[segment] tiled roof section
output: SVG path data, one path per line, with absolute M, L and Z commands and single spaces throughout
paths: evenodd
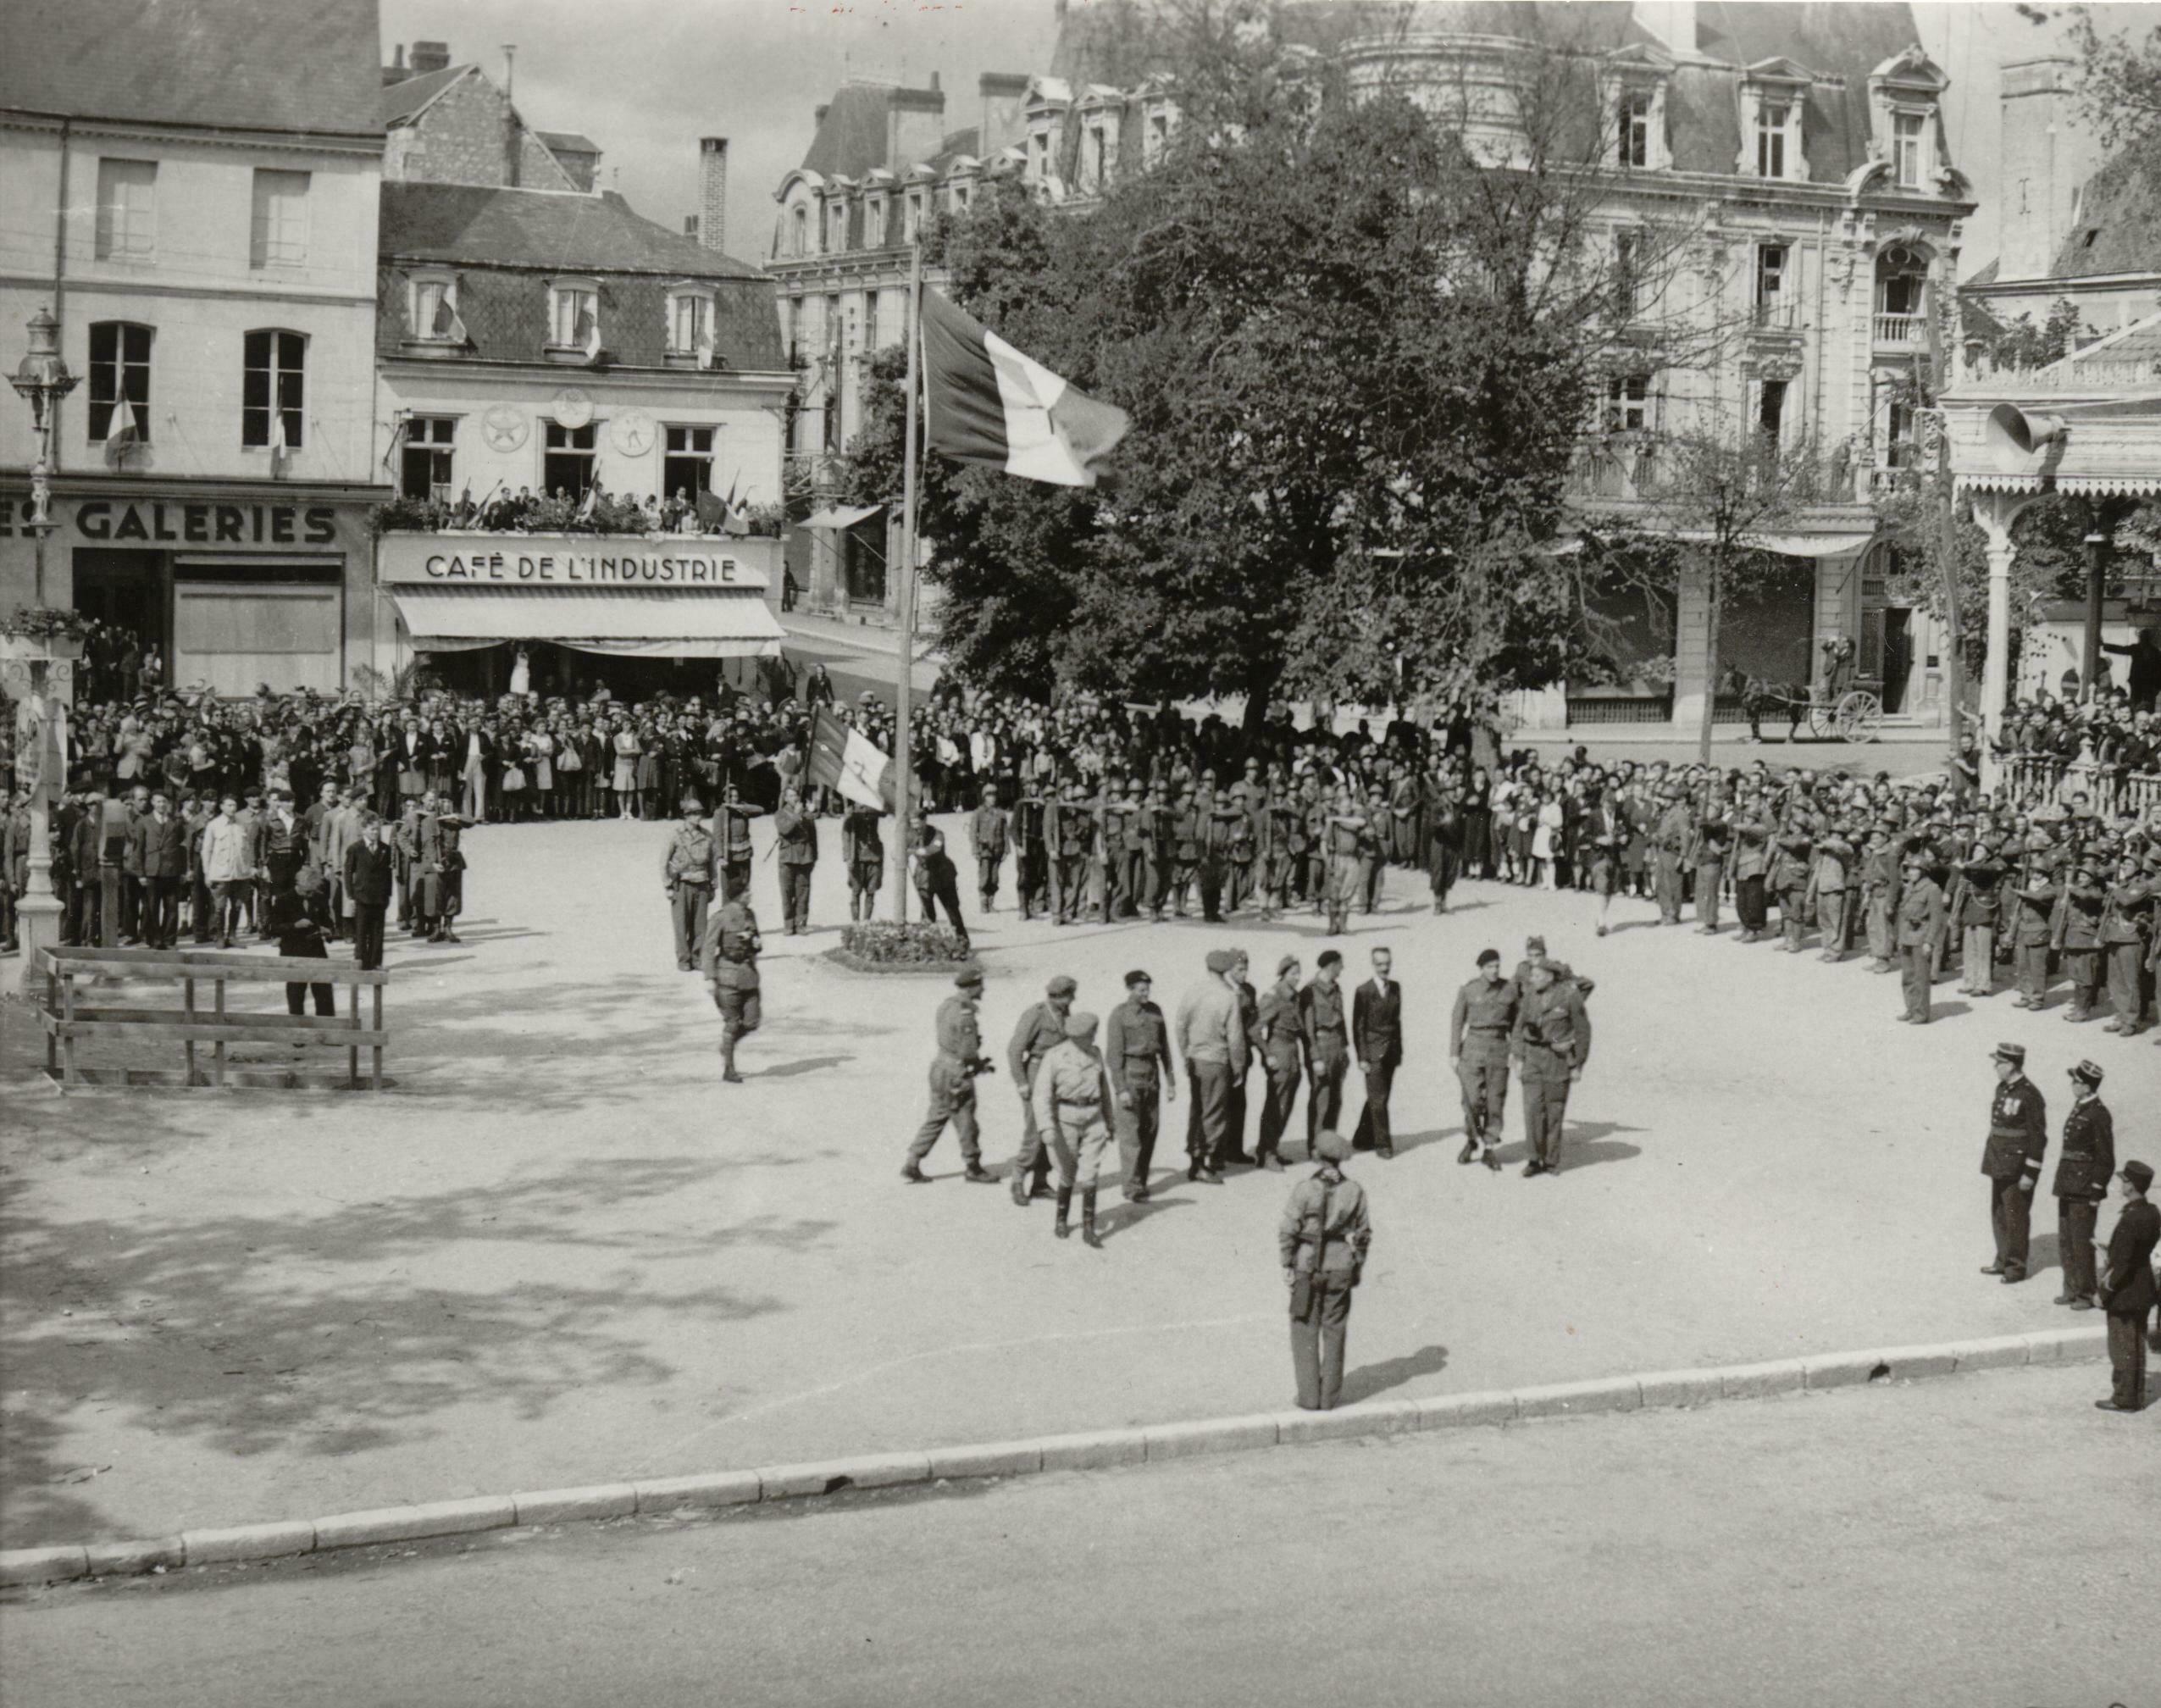
M 296 3 L 296 0 L 7 0 L 4 49 L 0 49 L 0 107 L 75 116 L 314 134 L 380 134 L 380 49 L 377 0 L 324 0 L 324 3 Z
M 475 68 L 468 64 L 449 67 L 439 71 L 409 77 L 381 90 L 380 118 L 386 129 L 411 120 L 442 92 Z
M 2121 154 L 2090 178 L 2081 192 L 2079 217 L 2055 258 L 2051 276 L 2067 279 L 2161 271 L 2161 139 L 2155 139 Z
M 509 188 L 407 182 L 383 185 L 379 248 L 386 258 L 591 273 L 640 273 L 709 279 L 764 279 L 762 270 L 642 218 L 613 191 L 595 196 Z
M 536 133 L 551 151 L 560 153 L 565 152 L 598 154 L 601 151 L 597 144 L 581 134 L 542 130 Z
M 2000 271 L 2000 258 L 1991 260 L 1964 282 L 1962 288 L 1967 290 L 1984 289 L 1996 283 Z
M 924 164 L 934 173 L 942 176 L 963 156 L 973 156 L 978 150 L 978 127 L 969 126 L 945 136 L 939 152 Z
M 803 169 L 829 177 L 838 175 L 856 178 L 875 168 L 888 165 L 889 86 L 848 82 L 835 92 L 802 163 Z
M 549 330 L 548 269 L 506 270 L 453 268 L 458 313 L 468 334 L 470 358 L 490 361 L 541 364 Z M 651 274 L 601 276 L 599 316 L 604 366 L 658 369 L 666 366 L 668 278 Z M 728 277 L 713 280 L 715 350 L 722 366 L 739 371 L 779 372 L 787 367 L 771 282 L 764 278 Z M 386 260 L 380 270 L 377 349 L 383 358 L 407 355 L 409 280 L 416 269 Z M 550 366 L 568 383 L 578 369 Z

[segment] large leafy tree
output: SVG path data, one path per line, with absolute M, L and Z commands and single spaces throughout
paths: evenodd
M 934 240 L 956 298 L 1011 341 L 1133 418 L 1112 482 L 1095 493 L 1072 493 L 929 461 L 920 510 L 948 657 L 978 680 L 1042 690 L 1056 679 L 1129 695 L 1243 695 L 1250 723 L 1285 695 L 1388 701 L 1478 680 L 1543 680 L 1564 667 L 1577 596 L 1576 564 L 1540 548 L 1557 529 L 1566 471 L 1593 396 L 1611 282 L 1591 241 L 1598 103 L 1566 55 L 1532 55 L 1519 148 L 1505 164 L 1490 164 L 1448 123 L 1385 89 L 1353 101 L 1327 53 L 1290 53 L 1254 19 L 1192 13 L 1176 45 L 1181 127 L 1166 157 L 1080 214 L 1045 206 L 1015 183 L 996 186 Z M 863 496 L 898 492 L 897 388 L 854 451 Z M 1661 233 L 1633 256 L 1638 291 L 1649 286 Z

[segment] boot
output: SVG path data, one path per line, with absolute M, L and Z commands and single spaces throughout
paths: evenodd
M 1056 1215 L 1054 1228 L 1054 1235 L 1061 1239 L 1068 1238 L 1070 1234 L 1069 1215 L 1072 1193 L 1071 1189 L 1061 1185 L 1058 1190 L 1056 1202 Z
M 735 1067 L 735 1040 L 731 1036 L 724 1039 L 723 1045 L 723 1079 L 724 1083 L 740 1084 L 745 1082 Z
M 1083 1236 L 1085 1244 L 1093 1248 L 1100 1249 L 1103 1243 L 1097 1232 L 1096 1221 L 1097 1190 L 1091 1186 L 1083 1193 Z
M 1027 1208 L 1031 1201 L 1032 1194 L 1029 1189 L 1028 1172 L 1017 1162 L 1011 1174 L 1010 1195 L 1013 1203 L 1018 1207 Z

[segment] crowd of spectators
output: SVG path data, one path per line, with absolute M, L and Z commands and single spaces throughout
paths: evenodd
M 400 498 L 382 507 L 379 521 L 386 530 L 432 532 L 460 530 L 547 535 L 567 534 L 718 535 L 734 537 L 779 534 L 780 518 L 774 507 L 733 503 L 714 493 L 679 489 L 664 498 L 657 494 L 610 493 L 596 480 L 582 496 L 563 486 L 549 491 L 496 489 L 476 501 L 468 485 L 458 498 Z

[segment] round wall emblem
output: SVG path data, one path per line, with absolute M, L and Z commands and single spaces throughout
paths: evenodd
M 488 448 L 497 452 L 513 452 L 524 447 L 529 435 L 529 423 L 524 412 L 509 405 L 497 405 L 486 411 L 481 420 L 483 435 Z
M 552 419 L 562 426 L 573 430 L 580 430 L 590 422 L 594 413 L 592 402 L 585 392 L 575 387 L 564 387 L 558 391 L 554 398 L 551 409 Z
M 643 411 L 631 409 L 615 418 L 612 424 L 611 435 L 616 451 L 627 458 L 642 458 L 651 452 L 657 440 L 657 428 L 652 418 Z

